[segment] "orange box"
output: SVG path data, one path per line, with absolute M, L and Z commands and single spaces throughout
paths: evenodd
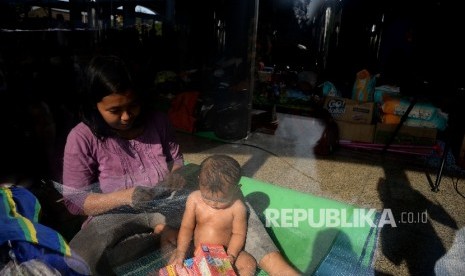
M 194 261 L 196 264 L 201 275 L 204 276 L 237 276 L 228 258 L 227 254 L 222 245 L 204 244 L 200 244 L 196 249 L 194 253 Z
M 168 265 L 160 269 L 158 275 L 161 276 L 237 276 L 229 259 L 227 254 L 222 245 L 206 244 L 201 244 L 195 249 L 193 258 L 186 259 L 183 266 Z
M 158 275 L 161 276 L 188 276 L 190 275 L 186 268 L 182 266 L 170 265 L 168 265 L 160 269 Z

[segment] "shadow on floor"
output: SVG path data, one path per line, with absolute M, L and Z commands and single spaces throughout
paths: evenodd
M 387 178 L 380 178 L 377 187 L 378 192 L 384 208 L 392 211 L 393 223 L 384 225 L 380 234 L 380 241 L 383 254 L 395 265 L 398 266 L 403 262 L 405 262 L 411 275 L 434 275 L 434 265 L 439 258 L 446 253 L 445 248 L 432 225 L 431 220 L 438 222 L 451 228 L 457 229 L 456 221 L 439 205 L 431 201 L 411 186 L 405 172 L 398 168 L 384 166 L 384 171 Z

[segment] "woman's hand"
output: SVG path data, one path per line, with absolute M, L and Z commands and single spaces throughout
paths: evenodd
M 186 179 L 180 174 L 176 172 L 173 172 L 169 175 L 168 175 L 167 179 L 161 183 L 161 186 L 165 186 L 166 188 L 172 192 L 173 191 L 177 191 L 183 189 L 186 185 Z
M 138 186 L 133 189 L 131 205 L 132 206 L 137 209 L 141 208 L 145 204 L 152 201 L 158 196 L 162 195 L 162 191 L 158 188 L 152 188 L 140 186 Z
M 161 182 L 154 187 L 147 187 L 139 186 L 134 188 L 132 195 L 132 199 L 131 206 L 137 209 L 142 209 L 152 202 L 158 199 L 166 198 L 172 196 L 173 192 L 183 189 L 186 184 L 186 180 L 183 176 L 179 174 L 174 172 L 167 177 L 167 179 Z

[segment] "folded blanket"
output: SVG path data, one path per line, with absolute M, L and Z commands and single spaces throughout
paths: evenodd
M 77 255 L 73 254 L 71 249 L 60 233 L 46 226 L 39 223 L 39 216 L 41 208 L 40 204 L 37 199 L 31 192 L 24 188 L 12 186 L 13 187 L 0 187 L 0 246 L 9 246 L 16 262 L 21 263 L 33 260 L 37 260 L 54 268 L 63 275 L 89 275 L 88 269 L 85 263 Z

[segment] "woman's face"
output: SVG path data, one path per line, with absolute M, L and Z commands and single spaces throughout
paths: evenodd
M 131 128 L 133 123 L 136 118 L 140 113 L 140 105 L 135 99 L 133 91 L 128 91 L 120 95 L 116 93 L 103 97 L 101 101 L 97 103 L 98 110 L 107 124 L 112 128 L 116 130 L 127 130 Z

